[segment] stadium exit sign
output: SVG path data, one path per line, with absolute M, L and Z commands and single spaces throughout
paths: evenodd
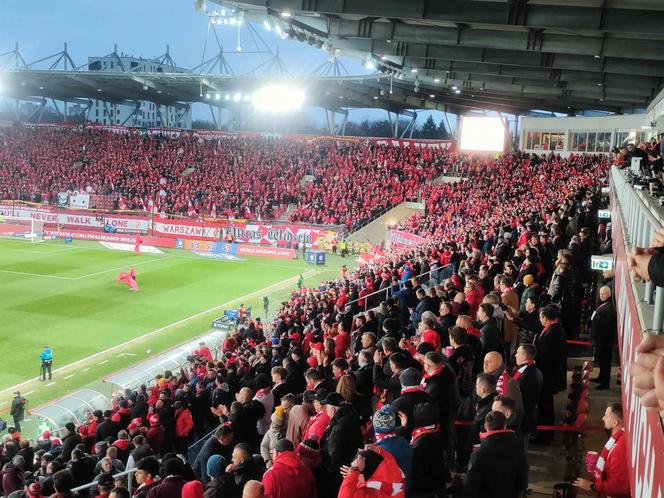
M 611 219 L 611 211 L 609 210 L 598 210 L 598 218 L 601 219 Z
M 613 269 L 613 258 L 609 256 L 597 256 L 593 255 L 591 258 L 591 269 L 594 270 L 605 271 L 609 271 Z

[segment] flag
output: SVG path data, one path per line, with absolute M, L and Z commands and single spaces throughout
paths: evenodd
M 187 214 L 191 217 L 195 217 L 197 214 L 197 213 L 191 201 L 189 201 L 188 206 Z
M 148 211 L 152 211 L 154 208 L 154 202 L 151 196 L 148 196 L 147 209 Z
M 214 204 L 212 204 L 212 207 L 210 213 L 210 217 L 212 218 L 216 218 L 216 205 Z

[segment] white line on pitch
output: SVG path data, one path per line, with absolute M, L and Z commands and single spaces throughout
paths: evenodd
M 26 395 L 26 396 L 31 394 L 35 392 L 33 391 L 29 391 L 23 394 Z
M 82 276 L 74 277 L 68 277 L 74 280 L 78 280 L 110 272 L 112 272 L 128 268 L 127 264 L 123 265 L 123 266 L 105 270 L 88 274 Z M 172 258 L 174 256 L 170 255 L 168 256 L 156 258 L 152 260 L 141 262 L 133 264 L 133 266 L 145 265 L 148 264 Z
M 103 362 L 102 360 L 99 364 L 101 365 L 109 362 L 109 360 L 104 360 Z
M 296 282 L 300 276 L 297 275 L 231 300 L 172 323 L 154 330 L 141 336 L 139 336 L 94 354 L 53 370 L 53 373 L 57 373 L 92 360 L 94 358 L 107 354 L 112 351 L 122 348 L 174 327 L 178 326 L 205 315 L 228 306 L 233 303 L 240 302 L 289 286 Z M 24 385 L 39 379 L 39 377 L 35 377 L 13 386 L 0 390 L 0 394 L 17 389 Z M 326 271 L 325 269 L 306 270 L 302 275 L 305 278 L 309 278 Z M 90 370 L 90 366 L 81 370 L 83 372 Z
M 54 381 L 52 382 L 51 382 L 45 385 L 47 387 L 51 386 L 55 384 L 55 381 Z
M 70 378 L 74 377 L 74 374 L 70 374 L 70 375 L 64 377 L 65 380 Z
M 51 278 L 65 280 L 79 280 L 106 273 L 128 268 L 128 264 L 118 267 L 75 277 L 64 276 L 44 274 L 25 272 L 6 270 L 0 270 L 0 273 L 4 273 L 40 277 Z M 133 266 L 145 265 L 174 257 L 172 254 L 168 256 L 162 257 L 151 260 L 133 264 Z

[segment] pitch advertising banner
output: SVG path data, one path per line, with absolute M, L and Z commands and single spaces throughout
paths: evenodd
M 614 283 L 619 326 L 618 327 L 620 354 L 622 367 L 622 393 L 628 449 L 628 466 L 630 470 L 631 496 L 636 497 L 662 497 L 664 489 L 664 474 L 661 470 L 664 466 L 664 434 L 658 413 L 649 413 L 642 406 L 633 386 L 627 365 L 635 361 L 637 355 L 636 348 L 640 341 L 643 330 L 639 317 L 628 268 L 619 211 L 617 207 L 617 199 L 613 198 L 611 203 L 613 207 L 613 219 L 617 221 L 613 226 L 612 238 L 616 264 Z
M 286 246 L 297 242 L 315 248 L 330 244 L 337 236 L 337 232 L 332 230 L 288 224 L 274 224 L 219 222 L 206 222 L 183 220 L 158 220 L 153 223 L 154 233 L 164 236 L 186 239 L 199 238 L 205 240 L 226 241 L 229 233 L 236 243 L 256 244 Z
M 417 235 L 407 232 L 396 230 L 391 230 L 390 235 L 390 247 L 398 249 L 402 248 L 411 247 L 424 243 L 426 239 Z
M 84 211 L 66 210 L 57 210 L 46 207 L 35 207 L 20 205 L 13 206 L 9 203 L 0 203 L 0 214 L 25 218 L 30 218 L 48 224 L 52 224 L 72 228 L 103 228 L 106 224 L 119 231 L 130 232 L 147 232 L 150 227 L 150 220 L 144 216 L 125 216 L 114 214 L 100 215 Z

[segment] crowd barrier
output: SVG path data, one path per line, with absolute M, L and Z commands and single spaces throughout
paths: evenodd
M 636 349 L 644 333 L 662 333 L 662 311 L 664 307 L 664 289 L 658 287 L 654 293 L 652 284 L 643 286 L 632 281 L 627 265 L 627 251 L 634 246 L 648 247 L 653 232 L 662 227 L 662 222 L 653 215 L 652 206 L 648 206 L 647 199 L 627 182 L 623 171 L 613 167 L 611 174 L 611 185 L 612 239 L 615 264 L 614 289 L 617 308 L 619 344 L 622 372 L 622 396 L 626 427 L 632 497 L 658 497 L 664 494 L 664 434 L 658 414 L 649 412 L 640 404 L 640 398 L 636 395 L 627 366 L 635 361 L 637 354 Z M 646 319 L 652 313 L 652 319 Z

